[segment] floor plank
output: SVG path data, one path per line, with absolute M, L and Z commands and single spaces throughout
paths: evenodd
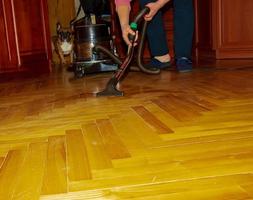
M 20 176 L 16 183 L 17 184 L 15 188 L 15 190 L 12 196 L 12 199 L 18 200 L 37 199 L 39 198 L 41 194 L 41 190 L 43 179 L 45 168 L 46 155 L 47 143 L 34 143 L 29 146 L 26 158 L 23 165 L 20 170 L 19 175 Z
M 21 169 L 25 161 L 27 152 L 27 149 L 20 149 L 18 150 L 13 150 L 9 151 L 7 156 L 1 168 L 0 175 L 0 195 L 2 199 L 12 199 L 13 194 L 17 185 L 18 180 L 19 182 L 20 176 L 19 178 L 19 173 L 21 173 Z
M 82 180 L 91 179 L 91 174 L 89 162 L 88 160 L 86 147 L 85 147 L 83 138 L 82 131 L 77 129 L 78 130 L 67 130 L 66 133 L 66 139 L 67 155 L 68 175 L 69 181 L 75 181 Z
M 43 182 L 43 185 L 41 194 L 52 194 L 65 193 L 68 191 L 67 184 L 67 174 L 66 153 L 66 137 L 64 136 L 53 136 L 48 138 L 48 143 L 47 156 L 45 170 Z
M 110 168 L 112 167 L 112 163 L 111 160 L 109 156 L 106 152 L 106 148 L 103 142 L 103 139 L 96 124 L 96 123 L 93 122 L 85 124 L 82 127 L 85 143 L 87 150 L 87 152 L 89 159 L 91 169 L 95 169 L 96 170 Z

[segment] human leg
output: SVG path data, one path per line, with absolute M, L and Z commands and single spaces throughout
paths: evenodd
M 194 27 L 194 13 L 192 0 L 174 0 L 174 41 L 176 58 L 184 57 L 191 58 L 192 48 L 192 43 Z
M 175 53 L 176 63 L 178 71 L 183 72 L 187 72 L 192 70 L 191 53 L 192 55 L 192 44 L 194 28 L 194 12 L 192 0 L 174 0 L 174 39 Z
M 166 32 L 165 31 L 163 22 L 162 13 L 163 12 L 159 11 L 158 12 L 154 17 L 149 23 L 147 29 L 147 37 L 149 44 L 151 55 L 156 59 L 151 62 L 151 65 L 155 65 L 158 66 L 160 61 L 162 63 L 168 62 L 170 61 L 169 50 L 167 44 Z M 147 4 L 153 1 L 154 0 L 140 0 L 140 4 L 142 8 L 143 7 Z

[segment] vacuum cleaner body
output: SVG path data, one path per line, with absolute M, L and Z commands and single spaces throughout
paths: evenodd
M 74 46 L 75 58 L 73 63 L 73 67 L 75 75 L 79 78 L 84 76 L 85 74 L 109 71 L 114 71 L 118 69 L 118 64 L 114 63 L 108 55 L 102 52 L 93 51 L 93 48 L 97 45 L 103 46 L 105 48 L 109 49 L 110 52 L 113 52 L 113 46 L 112 41 L 110 37 L 109 30 L 109 26 L 106 24 L 87 24 L 82 20 L 74 23 L 74 29 L 75 39 Z

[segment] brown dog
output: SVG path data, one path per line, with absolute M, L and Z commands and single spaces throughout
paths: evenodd
M 73 27 L 65 28 L 62 27 L 60 23 L 57 23 L 56 28 L 57 32 L 57 36 L 54 36 L 53 39 L 53 50 L 58 54 L 61 64 L 66 64 L 66 62 L 65 57 L 70 56 L 70 62 L 73 63 L 73 57 L 74 51 L 73 53 L 74 42 Z

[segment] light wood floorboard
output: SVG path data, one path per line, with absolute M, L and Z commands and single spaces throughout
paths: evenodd
M 118 87 L 125 92 L 125 97 L 95 97 L 94 93 L 103 89 L 112 74 L 108 73 L 87 76 L 81 79 L 75 79 L 72 73 L 62 70 L 38 77 L 8 78 L 0 81 L 0 200 L 28 200 L 32 199 L 53 200 L 121 199 L 146 200 L 253 200 L 253 61 L 217 61 L 217 63 L 204 63 L 194 68 L 193 72 L 180 74 L 174 71 L 164 71 L 160 74 L 153 76 L 131 71 Z

